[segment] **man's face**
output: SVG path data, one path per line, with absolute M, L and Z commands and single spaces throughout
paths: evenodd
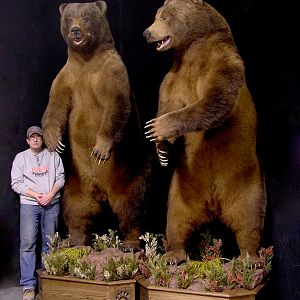
M 36 133 L 33 133 L 28 139 L 27 137 L 27 142 L 31 150 L 32 149 L 34 151 L 40 151 L 42 149 L 43 139 L 42 141 L 42 136 Z

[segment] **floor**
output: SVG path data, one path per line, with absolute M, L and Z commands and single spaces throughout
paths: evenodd
M 18 286 L 11 286 L 13 287 L 1 288 L 0 289 L 0 300 L 22 300 L 22 287 Z

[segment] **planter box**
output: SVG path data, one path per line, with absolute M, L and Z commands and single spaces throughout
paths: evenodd
M 48 275 L 45 271 L 38 270 L 38 285 L 39 289 L 37 297 L 37 300 L 97 300 L 135 300 L 135 280 L 124 280 L 109 282 L 105 282 L 90 280 L 79 279 L 67 276 L 60 276 Z
M 253 290 L 244 290 L 244 289 L 219 292 L 200 292 L 191 290 L 179 289 L 168 288 L 162 287 L 156 285 L 152 285 L 146 280 L 139 280 L 138 282 L 140 286 L 140 300 L 194 300 L 222 300 L 226 299 L 237 300 L 255 300 L 256 295 L 263 286 L 264 285 L 259 285 Z

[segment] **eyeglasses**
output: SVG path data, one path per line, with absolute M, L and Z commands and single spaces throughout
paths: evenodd
M 34 139 L 41 140 L 42 138 L 42 137 L 38 135 L 36 136 L 30 136 L 28 139 L 31 141 L 36 140 Z

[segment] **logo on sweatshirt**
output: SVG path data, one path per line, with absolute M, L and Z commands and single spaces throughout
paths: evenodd
M 32 172 L 34 176 L 39 177 L 45 176 L 48 172 L 48 167 L 46 166 L 37 166 L 39 167 L 34 167 L 32 168 Z

